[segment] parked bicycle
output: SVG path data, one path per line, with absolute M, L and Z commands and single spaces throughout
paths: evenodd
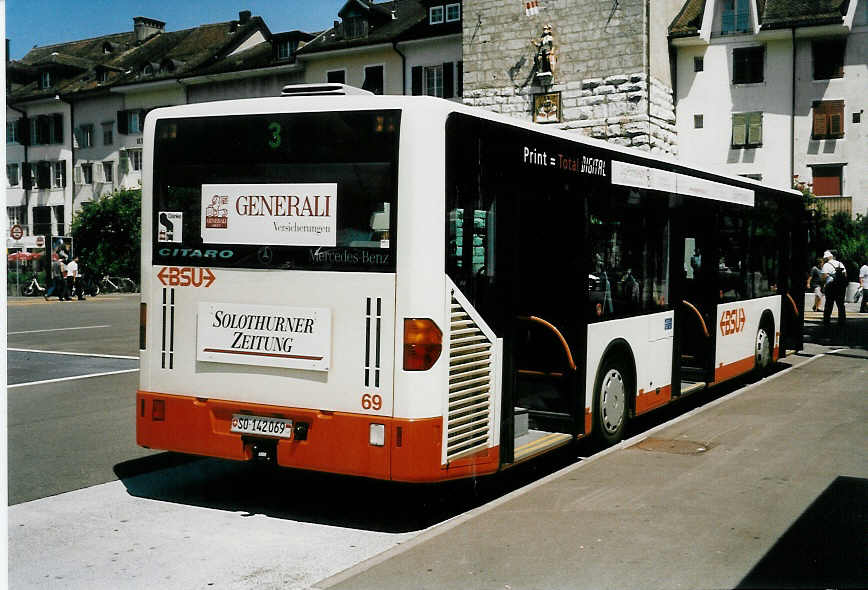
M 73 291 L 73 296 L 78 296 L 77 290 L 81 289 L 84 295 L 92 297 L 98 295 L 101 291 L 100 284 L 95 281 L 89 276 L 82 275 L 77 278 Z
M 136 292 L 136 286 L 134 281 L 126 277 L 112 277 L 106 274 L 101 280 L 98 285 L 99 291 L 106 293 L 129 293 Z
M 31 277 L 30 282 L 25 286 L 24 286 L 22 291 L 25 296 L 43 296 L 47 289 L 41 286 L 38 281 L 37 275 L 34 273 Z

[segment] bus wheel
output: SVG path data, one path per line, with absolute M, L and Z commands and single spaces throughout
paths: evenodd
M 767 324 L 763 324 L 759 329 L 756 336 L 755 349 L 755 364 L 756 370 L 762 373 L 767 372 L 772 363 L 772 342 L 768 326 Z
M 594 431 L 598 440 L 607 446 L 611 446 L 621 440 L 627 419 L 628 396 L 631 392 L 630 375 L 628 365 L 621 357 L 607 357 L 598 374 L 594 395 L 594 414 L 595 418 Z

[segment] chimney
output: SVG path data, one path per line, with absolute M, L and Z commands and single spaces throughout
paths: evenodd
M 244 10 L 239 12 L 239 18 L 240 24 L 244 25 L 244 24 L 248 23 L 251 17 L 251 11 L 247 10 Z
M 158 20 L 140 16 L 133 18 L 134 26 L 134 30 L 137 42 L 143 42 L 154 34 L 164 32 L 166 23 Z

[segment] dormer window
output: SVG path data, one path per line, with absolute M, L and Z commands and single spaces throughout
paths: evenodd
M 344 33 L 346 39 L 354 39 L 367 37 L 368 31 L 368 20 L 360 16 L 353 16 L 343 19 L 343 25 Z
M 455 22 L 460 20 L 461 16 L 461 3 L 454 3 L 445 5 L 445 22 Z
M 722 4 L 721 21 L 721 34 L 725 35 L 750 32 L 749 26 L 750 22 L 750 11 L 749 0 L 723 0 Z
M 429 8 L 429 24 L 431 25 L 440 24 L 444 22 L 444 6 L 433 6 Z
M 51 87 L 52 83 L 52 77 L 51 72 L 47 71 L 43 71 L 40 75 L 40 79 L 39 86 L 40 89 L 46 89 Z
M 107 55 L 112 53 L 113 52 L 113 48 L 111 44 L 112 43 L 106 42 L 103 45 L 103 53 Z
M 298 45 L 298 40 L 287 40 L 277 43 L 277 56 L 279 60 L 287 60 L 293 58 Z
M 153 65 L 149 63 L 145 65 L 142 71 L 142 74 L 146 76 L 153 75 L 154 73 L 154 69 Z
M 108 81 L 108 70 L 99 67 L 96 71 L 96 78 L 99 83 L 103 83 Z

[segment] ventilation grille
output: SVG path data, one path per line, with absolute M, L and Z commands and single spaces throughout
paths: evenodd
M 493 344 L 453 295 L 451 306 L 451 329 L 449 345 L 449 391 L 448 414 L 446 424 L 446 460 L 450 461 L 467 454 L 487 447 L 490 434 L 492 402 L 493 374 Z

